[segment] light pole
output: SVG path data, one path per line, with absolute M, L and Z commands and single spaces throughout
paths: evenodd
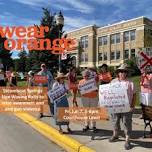
M 62 34 L 62 29 L 64 25 L 64 18 L 61 11 L 60 10 L 59 14 L 55 15 L 55 18 L 56 24 L 58 28 L 59 34 L 59 38 L 61 38 Z M 59 62 L 58 60 L 59 64 L 59 72 L 61 72 L 61 54 L 59 54 Z

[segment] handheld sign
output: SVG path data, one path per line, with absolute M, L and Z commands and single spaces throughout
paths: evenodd
M 37 84 L 46 84 L 48 81 L 47 76 L 35 75 L 34 76 L 34 82 Z
M 58 100 L 62 97 L 65 96 L 67 91 L 63 85 L 60 85 L 56 87 L 51 90 L 48 91 L 48 95 L 50 99 L 52 102 L 56 102 Z
M 127 93 L 127 89 L 124 84 L 123 82 L 117 82 L 113 83 L 102 85 L 99 86 L 99 102 L 101 107 L 106 107 L 108 109 L 109 113 L 122 113 L 129 112 L 130 110 L 130 106 L 128 97 Z
M 87 82 L 81 85 L 80 84 L 78 88 L 79 90 L 81 95 L 88 93 L 93 91 L 98 90 L 95 79 L 91 79 L 87 81 L 85 81 Z

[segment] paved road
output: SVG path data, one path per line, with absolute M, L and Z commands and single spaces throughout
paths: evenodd
M 0 152 L 63 152 L 64 150 L 53 143 L 37 132 L 29 126 L 14 116 L 10 114 L 0 114 Z

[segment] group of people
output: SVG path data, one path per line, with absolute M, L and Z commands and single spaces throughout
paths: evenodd
M 135 107 L 136 97 L 136 92 L 134 83 L 128 79 L 129 69 L 127 64 L 123 64 L 115 70 L 115 78 L 112 77 L 112 75 L 108 69 L 108 67 L 106 64 L 102 64 L 100 74 L 93 68 L 89 68 L 85 69 L 82 73 L 82 79 L 78 81 L 77 75 L 77 71 L 75 67 L 70 68 L 69 72 L 66 74 L 60 73 L 54 78 L 50 71 L 47 68 L 45 64 L 41 64 L 41 69 L 36 75 L 47 76 L 47 82 L 45 83 L 39 84 L 39 86 L 48 87 L 48 90 L 52 90 L 61 84 L 65 88 L 66 92 L 66 95 L 58 99 L 58 101 L 53 102 L 48 98 L 50 109 L 51 114 L 54 116 L 56 123 L 59 127 L 59 133 L 63 133 L 62 125 L 67 125 L 67 130 L 70 134 L 72 132 L 69 126 L 70 122 L 68 121 L 62 121 L 57 119 L 57 108 L 62 107 L 69 107 L 69 103 L 67 95 L 68 93 L 72 93 L 72 104 L 74 107 L 78 107 L 80 103 L 77 102 L 77 95 L 79 92 L 79 87 L 86 83 L 89 79 L 94 79 L 96 83 L 97 89 L 84 94 L 80 94 L 81 104 L 82 106 L 87 108 L 98 107 L 99 105 L 98 90 L 98 86 L 110 83 L 119 82 L 125 84 L 129 101 L 130 107 L 130 111 L 128 112 L 117 113 L 111 114 L 111 120 L 113 128 L 113 134 L 109 141 L 110 142 L 115 142 L 119 138 L 120 128 L 121 130 L 120 123 L 121 119 L 124 126 L 125 138 L 126 136 L 125 144 L 124 146 L 126 150 L 130 149 L 131 145 L 130 144 L 130 138 L 132 130 L 132 114 Z M 152 72 L 151 68 L 146 68 L 142 74 L 140 83 L 141 87 L 141 92 L 148 93 L 152 98 Z M 0 69 L 0 86 L 5 86 L 5 75 L 10 75 L 6 78 L 11 86 L 15 86 L 17 82 L 16 77 L 14 72 L 10 68 L 11 74 L 6 74 Z M 85 120 L 84 125 L 83 132 L 86 132 L 91 129 L 95 133 L 97 132 L 96 123 L 95 121 Z M 32 71 L 28 72 L 28 77 L 27 82 L 28 86 L 34 86 L 34 77 L 35 73 Z M 40 114 L 40 118 L 44 117 L 43 116 L 43 109 Z M 143 100 L 141 104 L 147 104 Z M 152 100 L 149 104 L 152 107 Z

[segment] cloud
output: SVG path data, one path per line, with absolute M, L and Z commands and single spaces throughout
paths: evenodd
M 76 9 L 74 10 L 81 12 L 86 13 L 89 14 L 87 13 L 92 13 L 93 12 L 95 8 L 94 7 L 90 5 L 85 2 L 85 3 L 79 0 L 64 0 L 64 3 L 66 3 L 74 8 Z
M 5 13 L 1 13 L 0 16 L 0 20 L 2 21 L 1 24 L 3 26 L 11 26 L 16 25 L 14 26 L 22 25 L 27 26 L 37 24 L 39 24 L 39 21 L 34 19 L 23 18 L 18 16 L 14 16 L 16 15 L 9 13 L 11 12 L 3 12 Z
M 70 10 L 72 9 L 76 11 L 85 13 L 89 14 L 87 13 L 91 13 L 93 12 L 95 8 L 90 5 L 86 4 L 88 3 L 83 2 L 80 0 L 11 0 L 22 4 L 23 4 L 33 7 L 51 6 L 64 10 Z
M 82 26 L 95 25 L 93 24 L 99 25 L 100 24 L 100 20 L 94 20 L 96 19 L 89 20 L 82 17 L 74 17 L 76 18 L 72 17 L 66 16 L 64 17 L 65 19 L 65 25 L 64 29 L 67 31 L 68 31 L 79 28 L 84 27 Z

